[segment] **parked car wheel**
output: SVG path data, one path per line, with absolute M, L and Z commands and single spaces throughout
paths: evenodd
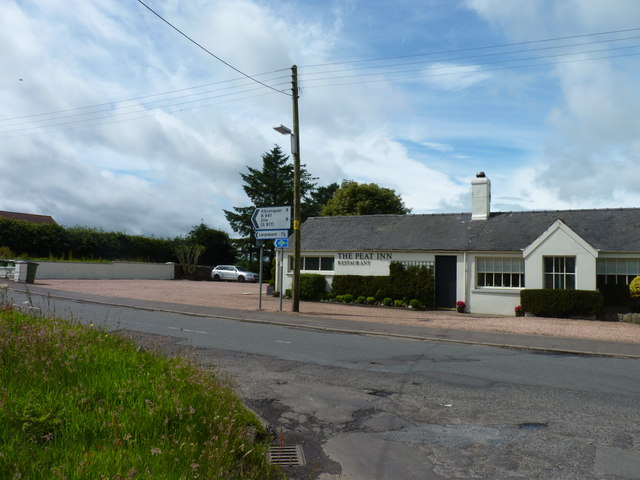
M 237 278 L 237 281 L 241 283 L 244 283 L 245 281 L 245 277 L 241 275 L 240 274 Z
M 216 274 L 211 278 L 215 281 L 220 281 L 221 279 L 222 278 L 218 275 Z

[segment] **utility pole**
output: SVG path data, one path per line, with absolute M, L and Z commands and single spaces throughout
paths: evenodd
M 301 214 L 300 156 L 298 97 L 299 93 L 298 89 L 297 66 L 293 64 L 292 69 L 292 93 L 293 115 L 293 137 L 294 143 L 293 147 L 294 165 L 294 174 L 293 225 L 294 233 L 293 237 L 294 249 L 294 255 L 292 295 L 292 312 L 299 312 L 300 292 L 301 245 L 301 234 L 300 230 Z

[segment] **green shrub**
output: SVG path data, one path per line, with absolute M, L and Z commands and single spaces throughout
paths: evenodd
M 406 304 L 405 303 L 403 300 L 394 300 L 394 306 L 397 307 L 405 307 Z
M 319 274 L 301 274 L 300 279 L 300 298 L 303 300 L 318 300 L 324 298 L 326 291 L 326 282 L 324 276 Z
M 602 293 L 598 291 L 576 290 L 534 289 L 526 289 L 521 291 L 521 305 L 526 312 L 531 312 L 537 316 L 548 317 L 587 317 L 599 315 L 603 308 L 603 297 Z
M 343 299 L 344 303 L 352 303 L 354 299 L 354 296 L 351 294 L 345 294 L 344 296 L 343 294 Z
M 371 296 L 366 298 L 366 303 L 370 305 L 372 305 L 374 304 L 376 300 L 375 297 L 374 297 Z
M 425 308 L 423 304 L 418 300 L 416 299 L 412 299 L 409 303 L 410 308 L 418 310 L 422 310 Z
M 382 305 L 386 306 L 390 306 L 393 305 L 393 300 L 389 297 L 385 297 L 382 301 Z
M 392 298 L 414 298 L 418 300 L 427 308 L 434 308 L 435 287 L 433 269 L 424 266 L 420 267 L 414 266 L 406 267 L 398 262 L 391 262 L 389 268 L 389 276 L 383 276 L 336 275 L 333 280 L 332 290 L 337 296 L 349 292 L 357 297 L 362 296 L 368 297 L 375 293 L 373 296 L 378 299 L 387 297 Z
M 360 296 L 356 299 L 356 303 L 361 304 L 365 304 L 367 299 L 368 298 L 364 296 Z
M 636 276 L 632 281 L 629 286 L 630 297 L 635 300 L 640 299 L 640 276 Z
M 0 246 L 0 259 L 13 259 L 16 257 L 12 250 L 9 247 L 5 246 Z
M 292 289 L 286 289 L 285 292 L 284 298 L 292 298 Z

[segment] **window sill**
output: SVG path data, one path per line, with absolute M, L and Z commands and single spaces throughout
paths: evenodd
M 526 287 L 483 287 L 479 288 L 473 288 L 470 293 L 479 294 L 497 294 L 495 293 L 504 294 L 519 295 L 520 293 Z

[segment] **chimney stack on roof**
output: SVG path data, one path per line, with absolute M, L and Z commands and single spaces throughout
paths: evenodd
M 472 203 L 472 220 L 488 220 L 490 213 L 491 189 L 491 182 L 486 176 L 484 172 L 478 172 L 475 179 L 473 179 L 471 183 Z

